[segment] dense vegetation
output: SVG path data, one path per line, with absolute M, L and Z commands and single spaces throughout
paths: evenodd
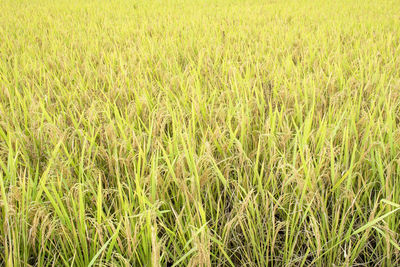
M 391 266 L 400 264 L 400 5 L 396 0 L 291 0 L 273 1 L 251 0 L 150 0 L 74 1 L 60 0 L 0 0 L 0 265 L 15 266 L 352 266 L 360 265 Z

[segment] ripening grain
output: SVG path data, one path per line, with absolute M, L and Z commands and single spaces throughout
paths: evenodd
M 395 0 L 280 0 L 110 0 L 31 0 L 0 0 L 0 265 L 11 266 L 364 266 L 400 266 L 400 3 Z

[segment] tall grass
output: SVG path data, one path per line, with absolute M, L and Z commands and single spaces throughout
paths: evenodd
M 0 264 L 7 266 L 389 266 L 400 265 L 400 4 L 393 0 L 311 1 L 305 0 L 266 1 L 256 0 L 79 1 L 49 1 L 1 0 L 0 9 Z

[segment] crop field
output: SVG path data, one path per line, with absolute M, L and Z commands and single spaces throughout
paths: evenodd
M 0 0 L 0 266 L 354 266 L 400 266 L 400 2 L 395 0 L 124 0 Z

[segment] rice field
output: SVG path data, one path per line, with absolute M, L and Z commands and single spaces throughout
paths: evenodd
M 30 0 L 0 0 L 0 266 L 376 266 L 400 266 L 400 3 L 396 0 L 164 0 Z

